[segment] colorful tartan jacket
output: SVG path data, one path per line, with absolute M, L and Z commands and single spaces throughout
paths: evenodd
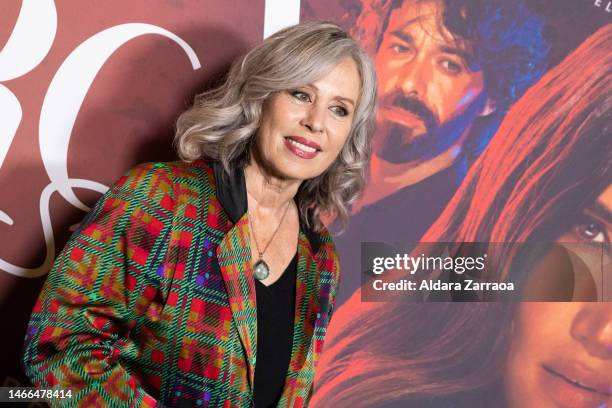
M 198 161 L 191 164 L 178 162 L 142 164 L 132 169 L 104 194 L 73 235 L 55 262 L 33 311 L 27 333 L 23 360 L 26 373 L 37 386 L 58 386 L 73 389 L 72 405 L 88 407 L 151 407 L 156 406 L 231 407 L 251 407 L 257 352 L 256 299 L 248 237 L 245 185 L 242 172 L 226 182 L 220 179 L 220 166 Z M 312 386 L 315 363 L 320 352 L 333 307 L 338 279 L 337 256 L 328 232 L 314 234 L 302 225 L 299 235 L 295 322 L 291 359 L 279 407 L 301 407 L 307 405 Z M 239 199 L 243 192 L 243 212 L 232 215 L 226 212 L 224 202 Z

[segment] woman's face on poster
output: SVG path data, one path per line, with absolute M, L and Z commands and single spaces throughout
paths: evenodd
M 612 407 L 612 302 L 526 302 L 521 304 L 517 320 L 513 324 L 511 349 L 505 372 L 506 392 L 510 407 L 566 408 L 599 408 Z M 591 291 L 595 298 L 589 300 L 608 299 L 609 294 L 600 297 L 599 291 L 610 290 L 612 278 L 610 266 L 610 247 L 612 203 L 612 186 L 609 186 L 597 199 L 595 203 L 584 211 L 583 216 L 573 227 L 559 238 L 560 245 L 598 246 L 597 256 L 599 260 L 590 263 L 602 266 L 574 277 L 573 299 L 588 297 Z M 549 275 L 543 281 L 551 282 L 554 277 Z M 583 251 L 583 259 L 589 256 L 588 251 Z
M 597 408 L 612 407 L 612 303 L 581 302 L 526 302 L 521 304 L 518 320 L 514 324 L 513 341 L 505 374 L 506 395 L 511 408 L 526 407 L 549 408 Z
M 348 138 L 352 127 L 354 114 L 360 93 L 360 77 L 355 62 L 350 58 L 345 58 L 327 74 L 313 83 L 273 94 L 264 104 L 261 124 L 256 136 L 256 152 L 263 166 L 274 175 L 281 178 L 301 181 L 319 176 L 335 161 Z

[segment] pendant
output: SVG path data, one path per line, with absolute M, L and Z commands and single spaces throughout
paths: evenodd
M 263 259 L 261 259 L 255 263 L 254 268 L 254 277 L 258 280 L 262 280 L 266 279 L 269 275 L 270 271 L 268 266 Z

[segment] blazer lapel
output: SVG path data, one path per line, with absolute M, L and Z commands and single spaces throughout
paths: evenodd
M 311 366 L 309 361 L 312 351 L 312 343 L 317 315 L 319 309 L 318 268 L 312 246 L 305 234 L 300 231 L 298 243 L 298 261 L 296 281 L 296 295 L 292 352 L 288 369 L 282 401 L 292 406 L 297 402 L 293 400 L 299 395 L 297 391 L 304 388 L 303 379 L 311 375 L 302 376 L 304 370 Z
M 232 316 L 237 328 L 247 358 L 250 386 L 254 387 L 254 370 L 256 362 L 257 319 L 256 294 L 251 263 L 251 254 L 249 240 L 248 216 L 246 212 L 227 233 L 217 248 L 217 257 L 221 273 L 226 284 Z
M 226 286 L 233 320 L 236 326 L 246 355 L 250 387 L 254 387 L 254 370 L 256 362 L 257 318 L 255 285 L 253 276 L 249 238 L 249 224 L 247 210 L 247 195 L 243 169 L 236 169 L 230 174 L 226 174 L 220 163 L 212 161 L 211 165 L 214 173 L 217 197 L 225 213 L 233 225 L 228 231 L 217 248 L 217 258 L 220 270 Z

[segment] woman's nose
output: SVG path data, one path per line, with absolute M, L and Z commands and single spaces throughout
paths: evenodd
M 324 130 L 325 112 L 323 108 L 312 105 L 306 112 L 303 119 L 301 121 L 302 126 L 306 127 L 311 133 L 319 133 Z
M 572 327 L 572 336 L 581 342 L 588 352 L 590 354 L 596 357 L 606 359 L 612 359 L 612 302 L 606 303 L 585 303 L 585 306 L 581 308 L 574 319 Z

